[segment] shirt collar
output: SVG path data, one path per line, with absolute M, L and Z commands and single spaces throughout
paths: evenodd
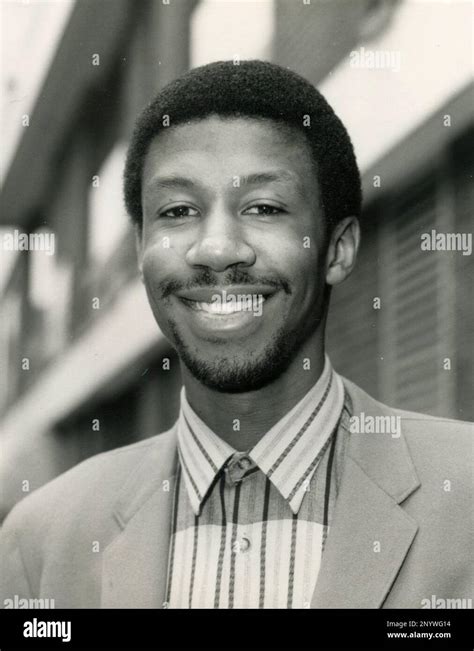
M 341 378 L 333 369 L 327 355 L 323 371 L 317 382 L 297 404 L 271 428 L 249 452 L 248 456 L 270 480 L 287 502 L 294 513 L 298 512 L 313 475 L 337 425 L 343 408 L 344 390 Z M 198 515 L 203 500 L 221 469 L 234 454 L 241 454 L 215 434 L 199 417 L 189 405 L 183 386 L 181 393 L 181 405 L 177 429 L 179 454 L 185 483 L 193 510 Z

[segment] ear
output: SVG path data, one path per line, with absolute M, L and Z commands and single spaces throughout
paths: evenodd
M 135 244 L 137 256 L 137 260 L 139 273 L 141 281 L 143 282 L 143 229 L 141 225 L 135 225 Z
M 344 281 L 351 273 L 355 265 L 360 241 L 360 226 L 357 217 L 349 217 L 340 221 L 334 228 L 331 234 L 326 259 L 326 281 L 328 285 L 336 285 Z

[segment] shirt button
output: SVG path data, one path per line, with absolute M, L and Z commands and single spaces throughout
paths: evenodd
M 229 485 L 234 485 L 242 480 L 247 470 L 253 466 L 253 461 L 242 453 L 236 453 L 229 460 L 225 470 L 226 476 L 226 480 Z
M 240 540 L 236 540 L 233 544 L 233 549 L 234 553 L 241 553 L 247 551 L 250 547 L 250 541 L 247 537 L 243 536 Z
M 246 537 L 242 537 L 242 538 L 240 541 L 240 550 L 243 552 L 247 551 L 250 547 L 250 540 Z
M 251 463 L 251 460 L 247 457 L 243 457 L 238 461 L 238 465 L 242 470 L 246 470 L 250 467 Z

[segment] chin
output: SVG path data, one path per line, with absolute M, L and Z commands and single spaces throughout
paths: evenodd
M 184 363 L 192 375 L 201 383 L 211 389 L 223 393 L 243 393 L 258 390 L 270 384 L 285 370 L 271 367 L 267 364 L 259 365 L 252 364 L 244 365 L 241 363 L 229 363 L 228 359 L 212 363 L 195 360 L 183 359 Z
M 180 358 L 192 376 L 205 386 L 215 391 L 223 393 L 243 393 L 258 390 L 272 383 L 286 371 L 294 356 L 294 349 L 287 346 L 282 346 L 282 337 L 276 339 L 259 353 L 255 352 L 245 352 L 241 350 L 230 356 L 222 355 L 214 355 L 212 360 L 202 356 L 202 350 L 196 355 L 181 341 L 175 339 L 175 347 Z M 298 341 L 293 338 L 290 343 Z

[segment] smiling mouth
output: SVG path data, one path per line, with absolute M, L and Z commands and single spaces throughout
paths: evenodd
M 265 285 L 236 285 L 216 288 L 204 287 L 191 289 L 176 293 L 175 297 L 187 310 L 190 319 L 189 324 L 199 336 L 206 338 L 209 333 L 227 338 L 236 336 L 241 337 L 245 335 L 250 336 L 259 328 L 266 311 L 266 304 L 279 292 L 276 288 Z

